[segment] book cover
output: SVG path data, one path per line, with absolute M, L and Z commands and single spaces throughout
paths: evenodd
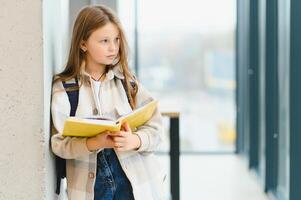
M 136 109 L 129 113 L 119 117 L 117 120 L 106 118 L 98 117 L 100 116 L 94 117 L 87 117 L 83 118 L 79 117 L 69 117 L 65 122 L 63 132 L 63 136 L 91 137 L 105 131 L 120 131 L 122 123 L 128 122 L 132 130 L 146 123 L 152 116 L 156 108 L 158 101 L 154 100 Z

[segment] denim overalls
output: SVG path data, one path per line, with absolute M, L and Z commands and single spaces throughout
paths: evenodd
M 94 188 L 94 200 L 134 200 L 131 183 L 129 181 L 120 165 L 119 161 L 115 152 L 113 149 L 104 149 L 98 153 L 97 158 L 97 167 L 96 180 Z

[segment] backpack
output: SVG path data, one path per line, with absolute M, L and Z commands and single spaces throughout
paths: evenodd
M 61 179 L 64 179 L 66 176 L 66 159 L 64 159 L 60 157 L 55 155 L 56 176 L 57 180 L 56 187 L 56 194 L 59 195 L 60 193 Z M 78 105 L 79 90 L 75 90 L 71 91 L 66 91 L 69 101 L 71 107 L 70 112 L 70 116 L 75 116 L 75 115 Z M 78 80 L 79 79 L 75 78 L 76 83 L 69 83 L 63 82 L 63 87 L 64 85 L 65 90 L 70 87 L 73 87 L 78 86 Z M 129 103 L 129 95 L 130 95 L 127 89 L 127 87 L 125 87 L 125 83 L 123 79 L 121 79 L 122 84 L 127 96 L 128 101 Z M 131 86 L 134 90 L 135 89 L 136 85 L 135 81 L 130 81 Z

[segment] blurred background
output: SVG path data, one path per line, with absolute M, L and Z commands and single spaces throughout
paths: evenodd
M 165 187 L 166 199 L 173 200 L 301 200 L 301 159 L 300 155 L 301 149 L 301 124 L 298 120 L 301 116 L 300 74 L 301 30 L 300 16 L 301 2 L 297 0 L 184 0 L 47 0 L 41 1 L 23 0 L 1 1 L 0 16 L 0 26 L 5 28 L 0 33 L 0 81 L 5 85 L 0 94 L 0 109 L 1 115 L 0 126 L 6 134 L 0 142 L 3 152 L 0 156 L 0 199 L 66 199 L 66 184 L 62 185 L 62 192 L 59 197 L 54 194 L 55 184 L 53 156 L 49 147 L 50 101 L 52 75 L 62 70 L 66 62 L 69 49 L 73 24 L 78 13 L 83 6 L 93 4 L 103 4 L 113 9 L 119 17 L 125 31 L 130 49 L 129 62 L 132 71 L 142 83 L 160 102 L 160 108 L 164 117 L 164 141 L 156 153 L 167 176 Z M 19 170 L 20 160 L 24 163 L 23 170 Z M 21 109 L 23 114 L 17 115 Z

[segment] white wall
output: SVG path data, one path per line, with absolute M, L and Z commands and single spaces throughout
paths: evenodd
M 54 193 L 56 188 L 56 182 L 54 162 L 54 157 L 49 145 L 50 137 L 50 108 L 51 86 L 53 74 L 57 73 L 62 70 L 65 65 L 69 50 L 69 45 L 68 41 L 70 40 L 69 31 L 69 0 L 43 0 L 43 31 L 44 59 L 44 103 L 43 111 L 44 115 L 45 139 L 45 167 L 46 171 L 45 176 L 46 184 L 45 196 L 47 200 L 62 199 L 66 199 L 66 184 L 61 184 L 61 193 L 59 197 Z

